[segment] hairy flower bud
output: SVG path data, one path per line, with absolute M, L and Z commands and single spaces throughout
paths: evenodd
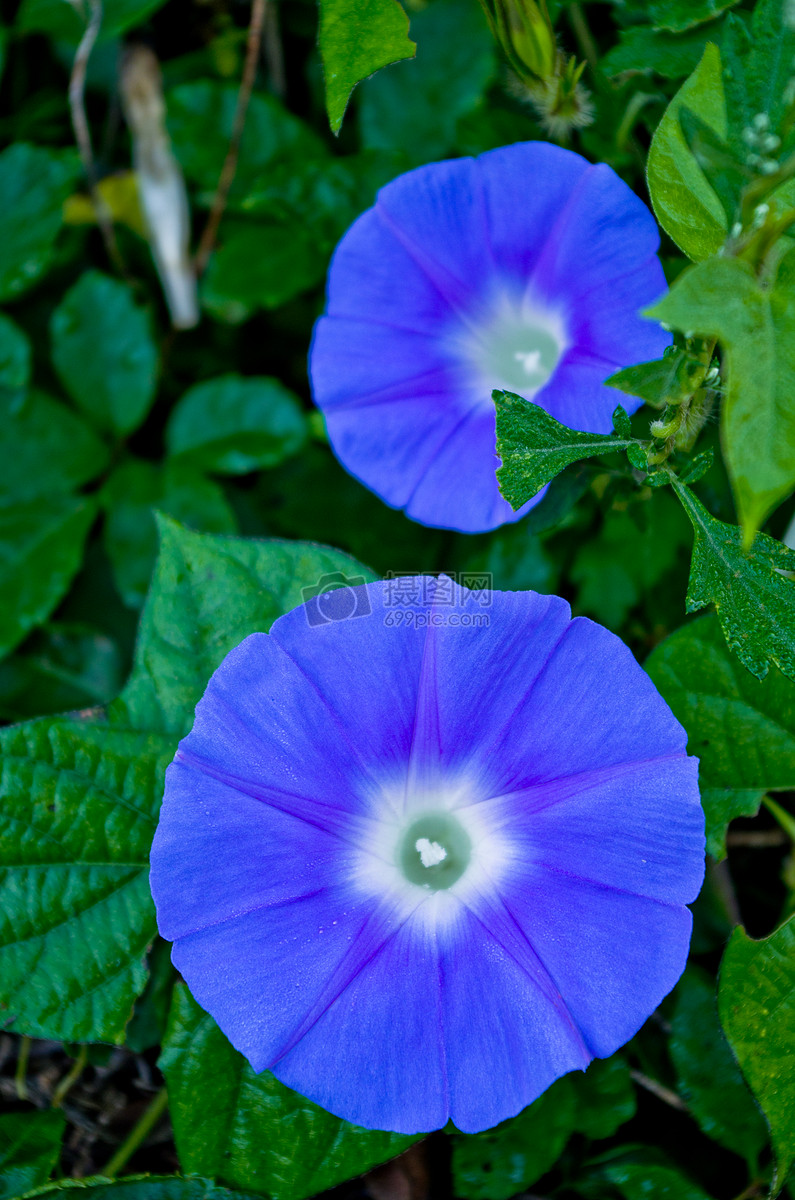
M 537 3 L 532 0 L 480 0 L 494 35 L 517 74 L 527 83 L 545 80 L 555 73 L 558 54 L 555 36 L 544 0 Z
M 480 0 L 493 34 L 516 75 L 517 89 L 521 97 L 530 101 L 537 112 L 542 126 L 549 135 L 564 143 L 572 129 L 585 127 L 593 121 L 593 109 L 589 94 L 580 81 L 585 63 L 579 64 L 558 49 L 555 34 L 544 0 Z

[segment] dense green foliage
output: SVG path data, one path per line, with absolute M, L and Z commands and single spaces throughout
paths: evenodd
M 569 145 L 592 160 L 608 162 L 653 208 L 663 230 L 662 258 L 672 288 L 652 311 L 675 335 L 666 357 L 617 373 L 613 436 L 571 431 L 519 396 L 496 392 L 500 488 L 515 508 L 546 485 L 545 499 L 520 523 L 476 537 L 420 527 L 384 505 L 338 466 L 309 395 L 305 360 L 333 246 L 384 183 L 417 164 L 552 135 L 527 81 L 514 75 L 475 0 L 271 0 L 263 11 L 242 0 L 181 4 L 174 0 L 24 0 L 1 28 L 0 296 L 0 772 L 0 1096 L 0 1200 L 85 1187 L 98 1200 L 298 1200 L 353 1180 L 335 1196 L 427 1195 L 499 1200 L 521 1193 L 588 1200 L 729 1200 L 781 1191 L 795 1156 L 795 859 L 795 248 L 795 14 L 783 0 L 631 0 L 548 6 L 560 48 L 583 59 L 595 117 L 570 133 Z M 452 1129 L 412 1146 L 414 1173 L 356 1178 L 406 1149 L 413 1139 L 351 1127 L 246 1064 L 179 982 L 156 930 L 147 863 L 167 766 L 212 672 L 230 648 L 296 605 L 329 572 L 359 579 L 439 570 L 490 572 L 495 588 L 555 592 L 626 640 L 689 733 L 689 751 L 699 757 L 709 856 L 687 973 L 651 1020 L 619 1055 L 556 1082 L 533 1106 L 491 1131 L 467 1137 Z M 232 145 L 235 171 L 227 195 L 216 190 Z M 630 421 L 622 392 L 647 401 Z M 253 83 L 241 130 L 240 81 Z M 164 1122 L 166 1081 L 173 1141 Z

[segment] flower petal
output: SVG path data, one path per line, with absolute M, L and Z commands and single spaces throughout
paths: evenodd
M 451 411 L 446 396 L 420 394 L 393 402 L 374 404 L 365 408 L 352 406 L 336 408 L 327 413 L 326 424 L 332 447 L 346 469 L 390 505 L 404 508 L 431 465 L 439 448 L 443 447 L 461 418 Z
M 488 801 L 478 806 L 479 818 L 508 839 L 515 855 L 530 867 L 549 867 L 570 876 L 672 904 L 687 904 L 697 896 L 704 876 L 704 819 L 697 786 L 697 761 L 682 755 L 588 771 Z
M 596 433 L 607 434 L 613 431 L 612 415 L 619 403 L 632 415 L 641 405 L 643 401 L 604 385 L 604 380 L 618 369 L 616 365 L 599 358 L 594 358 L 575 347 L 564 356 L 547 385 L 534 397 L 534 401 L 559 421 L 570 428 Z
M 469 777 L 482 798 L 499 794 L 516 774 L 516 753 L 511 738 L 516 713 L 524 706 L 536 680 L 571 625 L 570 610 L 566 601 L 532 592 L 475 592 L 453 585 L 450 604 L 437 606 L 439 623 L 429 627 L 417 705 L 417 721 L 412 752 L 413 758 L 455 776 Z M 496 742 L 507 763 L 492 752 Z
M 285 657 L 299 662 L 305 689 L 323 696 L 324 704 L 346 731 L 346 735 L 369 764 L 377 765 L 378 781 L 403 780 L 410 749 L 416 709 L 416 693 L 425 642 L 425 630 L 406 623 L 395 629 L 384 622 L 390 610 L 387 584 L 379 583 L 352 589 L 362 615 L 320 625 L 308 630 L 305 609 L 298 608 L 275 621 L 269 636 L 278 646 Z M 318 731 L 309 712 L 301 736 L 307 743 L 318 740 Z
M 494 272 L 494 264 L 490 249 L 485 200 L 475 160 L 464 158 L 420 167 L 401 176 L 386 185 L 378 194 L 375 209 L 380 219 L 456 311 L 466 310 L 473 301 L 478 305 L 484 279 Z
M 569 195 L 590 167 L 587 161 L 577 154 L 547 142 L 525 142 L 503 147 L 484 153 L 476 161 L 486 201 L 488 234 L 495 261 L 499 263 L 501 274 L 523 292 L 545 245 L 556 227 L 562 204 L 561 198 Z
M 384 322 L 393 327 L 425 334 L 439 326 L 449 325 L 451 318 L 450 306 L 440 291 L 396 237 L 375 209 L 370 209 L 357 219 L 345 235 L 334 253 L 329 274 L 327 311 L 329 316 Z
M 356 815 L 316 803 L 262 790 L 255 796 L 207 774 L 194 765 L 178 760 L 168 768 L 165 800 L 152 848 L 150 881 L 162 936 L 175 940 L 259 910 L 323 891 L 352 876 L 359 858 L 360 827 Z M 229 949 L 235 944 L 235 932 L 224 932 Z
M 611 168 L 604 164 L 591 167 L 582 174 L 567 198 L 549 235 L 545 248 L 534 269 L 530 294 L 539 293 L 549 299 L 582 297 L 596 287 L 633 271 L 647 262 L 659 248 L 659 235 L 653 216 L 647 207 Z
M 175 943 L 171 959 L 187 980 L 198 1003 L 212 1014 L 221 1029 L 257 1072 L 272 1066 L 309 1032 L 394 935 L 402 920 L 388 904 L 376 905 L 371 896 L 345 882 L 284 904 L 262 907 L 182 938 Z M 311 1085 L 300 1090 L 311 1097 Z
M 423 397 L 434 391 L 443 396 L 464 393 L 463 412 L 468 406 L 468 391 L 461 367 L 444 348 L 439 339 L 420 332 L 397 329 L 375 322 L 337 317 L 320 318 L 315 327 L 311 361 L 311 377 L 318 404 L 326 410 L 370 400 L 410 399 L 415 396 Z
M 666 285 L 663 270 L 657 258 L 653 257 L 638 269 L 606 284 L 598 286 L 574 306 L 569 321 L 570 335 L 579 355 L 593 355 L 611 364 L 606 372 L 661 357 L 673 337 L 656 322 L 640 317 L 640 312 L 665 293 Z
M 344 991 L 292 1049 L 271 1067 L 276 1077 L 340 1117 L 362 1126 L 410 1134 L 441 1128 L 449 1117 L 449 1103 L 439 1002 L 439 965 L 433 929 L 418 915 L 404 924 L 363 966 Z
M 473 913 L 463 912 L 456 923 L 438 931 L 442 996 L 441 1017 L 444 1029 L 452 1120 L 462 1132 L 479 1132 L 520 1111 L 540 1095 L 555 1079 L 571 1070 L 584 1069 L 592 1057 L 545 970 L 522 937 L 499 938 Z
M 504 760 L 510 790 L 624 763 L 646 761 L 668 755 L 684 755 L 688 736 L 628 648 L 611 632 L 581 616 L 573 620 L 530 689 L 526 699 L 493 741 L 484 739 L 480 750 Z
M 350 735 L 331 711 L 323 694 L 307 682 L 301 667 L 280 649 L 277 639 L 265 634 L 253 634 L 236 647 L 215 671 L 197 708 L 193 729 L 180 745 L 179 755 L 230 784 L 255 784 L 289 795 L 314 798 L 344 810 L 355 809 L 371 775 Z M 296 610 L 307 623 L 306 609 Z M 299 744 L 303 748 L 299 757 L 294 750 Z
M 533 876 L 519 865 L 512 881 L 503 883 L 501 894 L 506 907 L 535 950 L 565 1000 L 566 1006 L 594 1055 L 606 1058 L 632 1037 L 677 982 L 686 964 L 692 925 L 691 913 L 682 906 L 672 906 L 569 876 L 557 871 L 539 869 Z
M 457 425 L 442 444 L 434 447 L 434 451 L 405 505 L 407 515 L 428 526 L 447 528 L 467 533 L 486 531 L 521 519 L 532 506 L 542 498 L 541 492 L 516 511 L 500 495 L 495 473 L 501 462 L 495 452 L 495 411 L 490 401 L 485 407 L 481 404 Z

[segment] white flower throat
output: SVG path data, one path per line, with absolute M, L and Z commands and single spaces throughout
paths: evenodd
M 468 357 L 482 382 L 480 386 L 488 403 L 493 389 L 508 390 L 530 399 L 549 381 L 566 347 L 562 323 L 556 315 L 524 303 L 513 303 L 504 298 L 495 308 L 492 316 L 482 324 L 477 334 L 471 333 L 468 338 Z

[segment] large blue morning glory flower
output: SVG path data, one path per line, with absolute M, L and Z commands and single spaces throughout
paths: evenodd
M 330 442 L 343 465 L 389 504 L 428 525 L 478 533 L 519 518 L 540 496 L 515 514 L 499 494 L 496 482 L 494 388 L 506 389 L 535 401 L 568 427 L 606 434 L 619 399 L 631 412 L 641 405 L 603 385 L 606 378 L 622 367 L 661 356 L 671 339 L 660 326 L 637 315 L 666 289 L 656 252 L 660 241 L 654 219 L 643 203 L 607 165 L 593 166 L 577 154 L 547 143 L 518 143 L 480 156 L 424 166 L 391 182 L 344 236 L 334 255 L 329 273 L 327 314 L 317 323 L 309 361 L 314 399 L 325 414 Z
M 152 852 L 152 886 L 161 934 L 174 942 L 173 959 L 196 998 L 257 1071 L 270 1068 L 282 1082 L 357 1125 L 411 1133 L 443 1127 L 450 1117 L 463 1132 L 480 1131 L 523 1109 L 561 1075 L 610 1054 L 631 1037 L 677 981 L 685 965 L 692 924 L 688 909 L 702 881 L 704 842 L 695 759 L 686 757 L 686 734 L 626 647 L 603 627 L 571 615 L 564 600 L 526 592 L 478 595 L 441 580 L 436 596 L 398 609 L 388 581 L 330 594 L 322 607 L 299 607 L 232 650 L 213 676 L 167 776 L 164 804 Z

